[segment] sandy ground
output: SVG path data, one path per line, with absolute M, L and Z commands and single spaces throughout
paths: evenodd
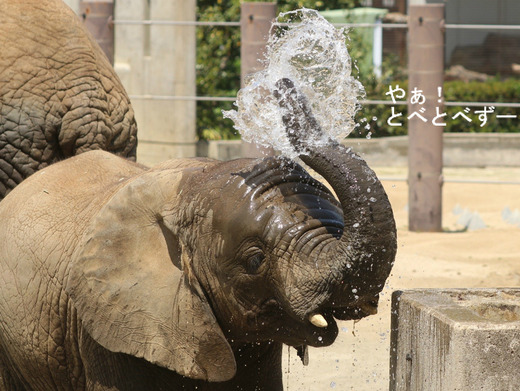
M 397 178 L 405 179 L 407 175 L 406 168 L 375 168 L 379 178 L 392 178 L 383 182 L 393 207 L 398 231 L 398 252 L 395 266 L 381 297 L 379 313 L 355 324 L 351 321 L 339 323 L 340 333 L 335 343 L 331 347 L 309 350 L 310 364 L 304 368 L 294 349 L 284 348 L 284 379 L 286 390 L 293 391 L 349 390 L 362 391 L 388 391 L 390 330 L 390 299 L 392 291 L 411 288 L 482 287 L 520 287 L 520 227 L 506 222 L 502 217 L 503 210 L 507 207 L 511 210 L 520 209 L 520 184 L 495 184 L 451 183 L 450 180 L 520 181 L 520 168 L 480 168 L 462 169 L 448 168 L 444 170 L 445 183 L 443 190 L 443 233 L 409 233 L 407 206 L 408 187 L 406 181 L 392 179 Z M 479 214 L 485 223 L 487 228 L 469 231 L 456 222 L 460 216 L 452 212 L 458 209 L 468 209 Z

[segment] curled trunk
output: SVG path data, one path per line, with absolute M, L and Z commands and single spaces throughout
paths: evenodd
M 324 135 L 312 114 L 305 97 L 298 93 L 292 82 L 287 79 L 281 79 L 277 84 L 275 95 L 285 112 L 283 120 L 292 143 L 303 161 L 327 180 L 334 190 L 342 206 L 344 221 L 344 230 L 339 240 L 327 249 L 326 257 L 329 261 L 327 267 L 322 270 L 323 278 L 331 288 L 328 303 L 322 304 L 343 309 L 335 311 L 335 316 L 342 319 L 354 316 L 345 308 L 363 296 L 366 316 L 372 311 L 368 306 L 377 304 L 377 295 L 381 291 L 393 265 L 396 252 L 396 228 L 390 203 L 383 187 L 376 175 L 368 166 L 365 161 L 349 148 L 344 147 Z M 331 272 L 331 266 L 340 273 Z

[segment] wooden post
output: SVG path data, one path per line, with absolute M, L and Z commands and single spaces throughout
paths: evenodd
M 244 2 L 241 6 L 241 85 L 244 86 L 245 79 L 248 75 L 260 70 L 264 67 L 259 61 L 265 54 L 271 26 L 276 17 L 277 10 L 277 6 L 275 2 Z M 254 144 L 242 141 L 242 157 L 258 157 L 274 153 L 271 149 L 261 147 Z
M 80 13 L 86 27 L 98 43 L 106 55 L 110 63 L 114 64 L 114 30 L 112 21 L 114 13 L 114 0 L 92 0 L 88 1 L 80 1 Z
M 442 230 L 442 187 L 443 183 L 442 168 L 443 126 L 436 126 L 432 122 L 436 116 L 438 107 L 439 113 L 443 113 L 443 98 L 439 93 L 442 89 L 444 77 L 444 4 L 430 4 L 409 7 L 409 30 L 408 34 L 409 70 L 408 111 L 409 116 L 416 112 L 427 120 L 423 121 L 417 114 L 408 120 L 409 147 L 408 151 L 409 167 L 408 179 L 409 189 L 409 230 L 415 231 L 438 232 Z M 414 89 L 421 90 L 425 100 L 424 104 L 412 104 L 411 100 Z M 445 123 L 445 117 L 436 119 L 436 123 Z

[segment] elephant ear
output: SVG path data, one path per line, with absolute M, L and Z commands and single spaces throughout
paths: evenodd
M 136 356 L 190 378 L 212 381 L 227 381 L 235 375 L 236 367 L 233 353 L 194 274 L 185 268 L 191 267 L 191 253 L 178 237 L 179 222 L 173 218 L 184 214 L 175 209 L 182 172 L 167 169 L 158 171 L 149 171 L 123 186 L 103 207 L 93 221 L 84 238 L 84 242 L 73 261 L 66 288 L 76 308 L 84 328 L 98 344 L 111 351 Z

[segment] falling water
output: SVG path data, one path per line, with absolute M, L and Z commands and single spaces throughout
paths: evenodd
M 308 9 L 301 9 L 296 11 L 280 14 L 277 21 L 285 27 L 278 26 L 269 39 L 264 70 L 249 76 L 244 87 L 239 92 L 235 104 L 238 109 L 223 112 L 224 117 L 232 119 L 236 128 L 244 140 L 276 149 L 286 156 L 294 158 L 296 154 L 286 135 L 282 120 L 283 112 L 272 93 L 278 80 L 282 78 L 289 78 L 307 98 L 316 119 L 327 137 L 340 140 L 348 135 L 354 127 L 353 116 L 359 108 L 359 100 L 364 94 L 364 89 L 361 83 L 352 76 L 352 63 L 346 45 L 346 34 L 344 29 L 337 29 L 322 17 L 318 12 Z M 313 142 L 319 143 L 320 139 Z

